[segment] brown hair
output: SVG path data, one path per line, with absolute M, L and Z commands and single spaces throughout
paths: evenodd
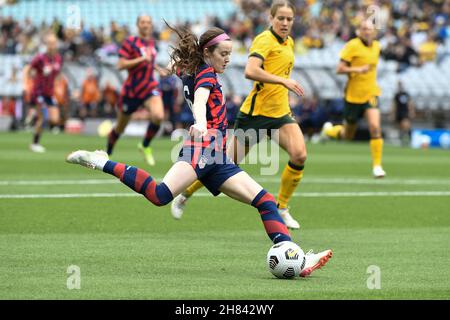
M 287 0 L 274 0 L 272 4 L 270 9 L 270 13 L 272 17 L 276 17 L 275 16 L 279 8 L 283 7 L 287 7 L 291 8 L 295 16 L 296 10 L 295 6 L 289 1 Z
M 173 50 L 170 57 L 173 62 L 172 69 L 173 74 L 178 70 L 184 73 L 191 74 L 195 73 L 200 64 L 204 63 L 203 50 L 205 45 L 211 40 L 221 34 L 225 33 L 225 31 L 219 28 L 214 27 L 209 29 L 201 35 L 199 40 L 192 32 L 185 28 L 175 28 L 171 26 L 165 21 L 167 26 L 178 35 L 179 39 L 175 47 L 171 47 Z M 217 48 L 218 44 L 213 45 L 208 47 L 208 51 L 212 52 Z

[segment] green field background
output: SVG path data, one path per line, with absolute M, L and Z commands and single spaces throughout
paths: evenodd
M 308 157 L 304 178 L 290 204 L 292 214 L 301 224 L 301 230 L 291 232 L 292 237 L 306 251 L 332 249 L 335 255 L 326 266 L 305 279 L 285 280 L 275 279 L 267 269 L 265 259 L 271 244 L 255 209 L 227 198 L 208 196 L 205 188 L 191 199 L 182 220 L 176 221 L 171 216 L 169 207 L 156 208 L 143 197 L 29 198 L 9 198 L 28 195 L 116 193 L 120 195 L 132 193 L 126 186 L 114 182 L 112 176 L 64 163 L 65 155 L 74 150 L 104 148 L 105 139 L 96 137 L 45 134 L 42 140 L 48 151 L 44 154 L 34 154 L 27 149 L 32 135 L 0 133 L 0 299 L 322 299 L 450 299 L 450 152 L 443 150 L 414 150 L 386 145 L 384 155 L 384 167 L 388 175 L 384 180 L 372 180 L 368 143 L 346 143 L 308 144 Z M 136 147 L 139 139 L 125 137 L 119 141 L 112 159 L 143 168 L 160 179 L 171 165 L 170 154 L 177 143 L 166 138 L 155 140 L 153 144 L 157 167 L 146 167 Z M 277 194 L 280 174 L 288 158 L 282 153 L 279 172 L 272 176 L 260 176 L 260 165 L 243 165 L 245 169 L 270 192 Z M 72 265 L 79 266 L 81 275 L 81 289 L 67 289 L 68 269 Z M 381 289 L 368 289 L 371 266 L 380 268 Z M 331 196 L 332 193 L 358 193 L 384 193 L 384 196 Z M 41 186 L 35 181 L 56 181 Z M 403 192 L 417 192 L 409 196 L 398 196 Z M 443 192 L 438 196 L 431 196 L 425 192 Z M 91 181 L 105 179 L 104 184 Z

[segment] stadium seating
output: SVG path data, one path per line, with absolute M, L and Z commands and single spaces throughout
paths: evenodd
M 86 0 L 76 1 L 62 0 L 53 2 L 50 6 L 48 1 L 35 0 L 19 1 L 16 5 L 3 7 L 3 16 L 11 16 L 17 20 L 23 20 L 28 17 L 35 23 L 39 23 L 43 21 L 51 23 L 55 17 L 61 21 L 68 21 L 68 17 L 79 8 L 79 12 L 83 21 L 87 27 L 91 27 L 108 26 L 111 20 L 121 24 L 125 24 L 133 27 L 137 16 L 143 13 L 151 14 L 157 27 L 163 24 L 163 18 L 170 22 L 183 21 L 195 22 L 200 21 L 207 16 L 216 16 L 222 19 L 226 19 L 236 9 L 234 1 L 218 0 L 214 1 L 186 0 L 136 0 L 130 1 L 108 0 L 94 0 L 90 1 Z
M 168 22 L 187 21 L 193 22 L 202 20 L 207 16 L 215 16 L 224 21 L 238 8 L 234 1 L 222 0 L 207 1 L 195 0 L 134 0 L 130 1 L 108 0 L 80 0 L 75 2 L 67 0 L 52 1 L 36 0 L 18 1 L 15 5 L 2 7 L 2 16 L 11 16 L 15 19 L 21 21 L 28 17 L 37 25 L 44 21 L 50 24 L 54 18 L 67 22 L 71 12 L 78 10 L 85 25 L 89 27 L 109 26 L 112 20 L 121 25 L 127 25 L 132 29 L 137 15 L 148 12 L 153 18 L 157 28 L 161 28 L 163 16 Z M 378 80 L 383 92 L 380 102 L 381 110 L 386 113 L 389 109 L 400 79 L 413 98 L 419 110 L 434 110 L 440 108 L 450 110 L 450 91 L 448 85 L 450 77 L 450 39 L 440 49 L 438 61 L 426 64 L 420 67 L 410 67 L 402 73 L 397 72 L 398 62 L 381 60 L 378 67 Z M 322 49 L 311 49 L 296 57 L 293 77 L 303 85 L 307 94 L 329 100 L 341 98 L 347 77 L 335 74 L 339 53 L 344 43 L 337 39 L 333 43 Z M 248 55 L 235 52 L 232 57 L 230 68 L 222 77 L 223 88 L 225 92 L 245 96 L 251 91 L 252 82 L 244 78 L 244 69 Z M 0 82 L 5 85 L 0 86 L 0 96 L 12 95 L 18 97 L 21 93 L 21 75 L 20 71 L 15 82 L 8 81 L 13 69 L 21 68 L 30 57 L 0 55 L 0 63 L 3 67 L 0 71 Z M 118 57 L 104 55 L 98 50 L 102 61 L 100 85 L 103 86 L 108 81 L 118 88 L 126 74 L 113 69 Z M 65 63 L 64 70 L 68 77 L 72 90 L 80 88 L 87 66 L 72 62 Z M 168 61 L 168 44 L 164 42 L 158 43 L 160 53 L 157 62 L 164 66 Z
M 383 92 L 380 102 L 382 112 L 388 112 L 393 98 L 397 89 L 398 81 L 402 81 L 414 100 L 419 110 L 429 109 L 434 110 L 440 107 L 450 111 L 450 92 L 448 84 L 450 77 L 450 56 L 442 60 L 441 64 L 431 63 L 426 64 L 421 67 L 411 67 L 401 74 L 396 72 L 396 62 L 388 61 L 382 61 L 379 66 L 379 73 L 378 82 Z M 321 99 L 334 99 L 342 97 L 342 91 L 345 85 L 346 77 L 337 75 L 334 72 L 337 61 L 323 65 L 316 62 L 309 64 L 304 61 L 315 61 L 314 54 L 296 57 L 297 61 L 301 61 L 294 70 L 293 77 L 303 85 L 307 94 L 313 93 Z M 234 54 L 231 66 L 223 76 L 222 84 L 225 92 L 246 96 L 252 88 L 252 82 L 244 78 L 244 65 L 247 58 L 245 54 Z M 10 82 L 7 78 L 11 73 L 13 68 L 21 67 L 30 58 L 25 56 L 0 55 L 0 63 L 3 67 L 0 73 L 0 82 L 5 84 L 0 87 L 0 96 L 19 96 L 22 91 L 21 72 L 18 73 L 18 81 Z M 118 88 L 125 75 L 114 70 L 112 63 L 116 60 L 110 57 L 109 62 L 101 68 L 100 86 L 108 81 Z M 79 88 L 85 75 L 86 67 L 77 63 L 66 63 L 65 70 L 72 88 Z M 318 55 L 326 55 L 325 52 Z

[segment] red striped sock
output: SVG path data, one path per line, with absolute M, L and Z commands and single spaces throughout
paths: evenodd
M 136 167 L 128 166 L 122 163 L 118 163 L 108 160 L 103 169 L 104 172 L 111 174 L 120 179 L 120 181 L 136 192 L 142 194 L 152 203 L 157 206 L 167 205 L 166 204 L 173 200 L 173 195 L 167 186 L 163 183 L 157 184 L 155 180 L 145 171 Z
M 283 241 L 292 241 L 288 230 L 281 216 L 279 215 L 276 203 L 274 198 L 271 194 L 264 190 L 261 191 L 255 198 L 252 202 L 252 206 L 256 207 L 260 213 L 265 229 L 270 239 L 275 243 Z

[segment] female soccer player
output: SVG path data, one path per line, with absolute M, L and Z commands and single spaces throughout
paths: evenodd
M 154 70 L 164 75 L 166 69 L 158 67 L 155 63 L 156 57 L 156 50 L 154 41 L 152 38 L 152 21 L 150 16 L 143 15 L 137 18 L 138 36 L 130 36 L 123 43 L 119 53 L 118 70 L 128 70 L 128 79 L 123 83 L 119 104 L 119 110 L 117 118 L 117 123 L 108 136 L 107 149 L 108 156 L 112 154 L 115 145 L 120 136 L 124 131 L 133 113 L 143 106 L 149 110 L 151 119 L 144 138 L 142 142 L 138 145 L 138 149 L 144 154 L 145 160 L 149 165 L 154 165 L 155 162 L 150 145 L 153 138 L 158 131 L 164 116 L 164 111 L 161 91 L 158 83 L 154 77 Z
M 36 112 L 36 116 L 35 131 L 33 137 L 33 141 L 30 147 L 31 151 L 39 153 L 45 152 L 45 148 L 40 143 L 41 135 L 44 122 L 44 108 L 47 108 L 49 121 L 51 127 L 58 125 L 60 116 L 58 107 L 55 98 L 54 86 L 55 78 L 59 75 L 62 68 L 63 61 L 61 56 L 58 52 L 58 38 L 53 34 L 48 34 L 45 39 L 46 47 L 46 52 L 37 54 L 33 59 L 30 64 L 26 66 L 24 71 L 25 77 L 33 79 L 31 99 L 31 106 L 35 108 Z
M 302 86 L 290 77 L 294 64 L 294 41 L 289 35 L 293 25 L 295 13 L 295 7 L 288 1 L 274 1 L 271 7 L 269 19 L 272 27 L 257 36 L 253 41 L 245 71 L 245 77 L 254 81 L 254 87 L 242 105 L 235 124 L 235 130 L 243 131 L 243 135 L 236 134 L 228 149 L 228 154 L 236 163 L 240 163 L 254 144 L 260 141 L 260 136 L 250 140 L 248 144 L 243 140 L 249 136 L 246 132 L 263 130 L 285 150 L 289 156 L 289 162 L 285 167 L 281 176 L 281 183 L 278 195 L 277 206 L 280 214 L 288 227 L 294 229 L 299 229 L 301 225 L 289 214 L 288 203 L 302 178 L 307 154 L 303 135 L 299 126 L 292 116 L 288 100 L 288 92 L 291 91 L 301 97 L 304 93 Z M 197 181 L 173 201 L 172 208 L 172 215 L 176 218 L 181 218 L 187 199 L 202 185 Z M 278 132 L 274 137 L 269 135 L 274 129 Z
M 344 125 L 333 125 L 328 122 L 323 125 L 321 136 L 327 138 L 340 139 L 352 140 L 356 133 L 358 123 L 361 118 L 365 117 L 368 124 L 370 135 L 370 146 L 372 161 L 372 171 L 374 178 L 382 178 L 387 174 L 382 167 L 383 142 L 381 126 L 381 116 L 378 104 L 378 98 L 381 94 L 381 90 L 377 83 L 377 65 L 379 61 L 381 46 L 379 42 L 375 40 L 376 32 L 374 23 L 370 20 L 364 20 L 360 23 L 357 33 L 357 37 L 347 42 L 342 50 L 340 54 L 340 61 L 336 69 L 337 74 L 347 74 L 348 80 L 345 88 Z
M 227 120 L 221 87 L 217 78 L 217 73 L 223 73 L 230 60 L 232 49 L 232 43 L 228 35 L 220 28 L 212 28 L 205 32 L 198 41 L 196 36 L 187 31 L 173 29 L 181 38 L 171 55 L 173 63 L 171 70 L 176 72 L 183 81 L 184 95 L 193 112 L 195 124 L 190 127 L 190 138 L 185 141 L 178 159 L 167 173 L 160 184 L 156 183 L 151 176 L 141 169 L 108 160 L 107 154 L 102 151 L 91 152 L 80 150 L 67 155 L 67 162 L 101 170 L 117 177 L 125 184 L 135 191 L 144 195 L 149 201 L 158 206 L 166 205 L 198 178 L 215 197 L 222 192 L 232 198 L 253 206 L 259 210 L 267 234 L 274 243 L 291 240 L 288 230 L 277 210 L 275 199 L 247 174 L 231 161 L 226 155 L 225 145 L 226 139 Z M 326 263 L 332 254 L 331 249 L 317 254 L 310 252 L 307 256 L 306 266 L 300 275 L 306 276 Z

